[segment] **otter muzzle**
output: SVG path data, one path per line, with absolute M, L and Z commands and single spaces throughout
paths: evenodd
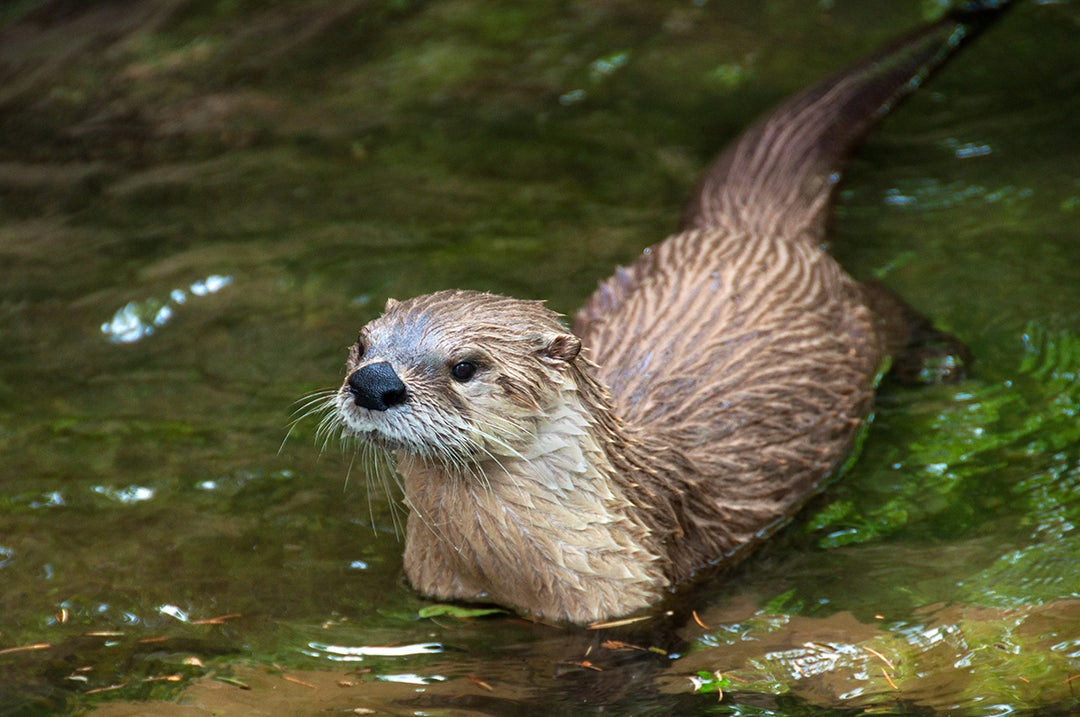
M 348 389 L 354 399 L 356 405 L 374 411 L 383 411 L 405 402 L 407 393 L 406 388 L 389 363 L 384 361 L 367 365 L 353 372 L 347 379 Z

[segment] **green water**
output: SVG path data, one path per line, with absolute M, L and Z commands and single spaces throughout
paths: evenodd
M 390 503 L 335 446 L 317 446 L 314 421 L 300 422 L 282 446 L 297 400 L 340 382 L 346 347 L 386 299 L 449 287 L 493 290 L 573 310 L 613 268 L 672 230 L 694 176 L 726 141 L 768 106 L 939 11 L 938 3 L 742 2 L 504 5 L 458 2 L 269 3 L 148 0 L 136 3 L 14 3 L 0 7 L 0 714 L 302 714 L 367 709 L 397 714 L 521 714 L 610 710 L 615 713 L 828 714 L 850 711 L 998 714 L 1080 707 L 1080 602 L 1080 64 L 1080 8 L 1073 2 L 1023 3 L 886 121 L 854 158 L 833 223 L 833 250 L 855 276 L 878 276 L 967 343 L 977 358 L 972 378 L 958 386 L 913 390 L 885 384 L 861 460 L 790 528 L 741 567 L 680 596 L 702 622 L 594 633 L 555 630 L 502 617 L 418 617 L 428 604 L 405 587 Z

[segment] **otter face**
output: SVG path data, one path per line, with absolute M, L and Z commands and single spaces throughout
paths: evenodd
M 383 315 L 363 327 L 346 363 L 347 376 L 337 395 L 337 414 L 345 431 L 386 448 L 397 450 L 462 466 L 498 456 L 519 456 L 536 434 L 536 427 L 558 401 L 567 381 L 568 372 L 580 349 L 580 340 L 565 331 L 556 314 L 537 302 L 523 301 L 480 292 L 443 291 L 400 302 L 389 300 Z

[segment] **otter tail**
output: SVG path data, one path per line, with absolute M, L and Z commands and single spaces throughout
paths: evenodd
M 771 235 L 801 236 L 812 242 L 820 241 L 833 188 L 846 159 L 863 136 L 902 99 L 911 93 L 958 49 L 992 23 L 1009 4 L 1009 0 L 967 2 L 940 21 L 909 34 L 844 71 L 813 86 L 791 98 L 751 126 L 708 169 L 684 210 L 681 229 L 721 227 Z

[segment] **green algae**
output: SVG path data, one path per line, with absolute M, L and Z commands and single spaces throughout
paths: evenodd
M 1077 673 L 1076 580 L 1077 383 L 1080 289 L 1075 267 L 1075 7 L 1021 7 L 888 120 L 855 159 L 837 215 L 833 247 L 852 272 L 865 277 L 887 266 L 886 281 L 974 349 L 975 374 L 960 386 L 910 391 L 885 383 L 861 457 L 796 526 L 735 573 L 698 593 L 707 634 L 655 672 L 574 693 L 581 662 L 618 649 L 510 620 L 416 619 L 427 604 L 404 587 L 388 497 L 367 490 L 359 463 L 313 446 L 314 426 L 302 423 L 281 448 L 294 401 L 339 380 L 344 347 L 386 299 L 456 285 L 548 299 L 557 310 L 572 312 L 603 276 L 673 229 L 684 195 L 708 157 L 768 105 L 886 40 L 942 4 L 655 3 L 497 7 L 463 2 L 299 3 L 205 2 L 175 3 L 169 12 L 110 16 L 65 38 L 65 15 L 34 15 L 34 2 L 4 7 L 0 27 L 19 25 L 25 45 L 0 42 L 0 549 L 0 648 L 49 644 L 40 650 L 0 654 L 0 711 L 51 712 L 190 694 L 218 676 L 254 687 L 278 666 L 323 674 L 361 690 L 413 673 L 426 682 L 374 704 L 400 707 L 427 690 L 434 708 L 458 709 L 459 694 L 489 695 L 470 675 L 494 687 L 502 708 L 610 706 L 637 713 L 823 714 L 1001 704 L 1047 708 L 1072 697 L 1064 680 Z M 366 658 L 367 683 L 311 644 L 349 647 L 434 642 L 445 652 L 404 658 Z M 101 329 L 127 306 L 147 325 L 167 307 L 174 313 L 150 334 L 122 346 Z M 719 706 L 715 693 L 693 697 L 688 675 L 740 669 Z M 795 666 L 832 666 L 831 686 L 861 674 L 851 696 L 810 688 Z M 234 277 L 229 289 L 179 304 L 170 297 L 213 275 Z M 750 617 L 721 609 L 740 600 L 755 602 Z M 855 614 L 840 633 L 830 615 Z M 894 671 L 864 647 L 890 657 Z
M 1058 511 L 1060 521 L 1080 521 L 1071 481 L 1054 490 L 1051 481 L 1060 480 L 1080 439 L 1080 423 L 1076 420 L 1080 397 L 1076 374 L 1080 351 L 1080 337 L 1070 332 L 1053 333 L 1031 324 L 1023 332 L 1022 353 L 1013 377 L 996 384 L 971 382 L 958 391 L 943 391 L 941 403 L 923 401 L 920 410 L 903 415 L 903 420 L 915 423 L 913 438 L 906 446 L 890 448 L 885 457 L 877 457 L 878 471 L 902 471 L 904 480 L 866 501 L 838 500 L 808 519 L 806 529 L 828 533 L 818 543 L 826 548 L 878 539 L 922 521 L 935 521 L 940 514 L 950 515 L 949 529 L 964 532 L 986 517 L 972 515 L 970 486 L 981 483 L 987 487 L 998 484 L 999 494 L 985 496 L 988 509 L 992 500 L 1007 501 L 1014 510 L 1016 497 L 1023 498 L 1032 483 L 1041 486 L 1039 502 L 1027 506 L 1027 511 Z M 1023 480 L 1012 468 L 1022 462 L 1033 466 L 1031 456 L 1046 456 L 1056 464 L 1048 479 L 1041 473 Z

